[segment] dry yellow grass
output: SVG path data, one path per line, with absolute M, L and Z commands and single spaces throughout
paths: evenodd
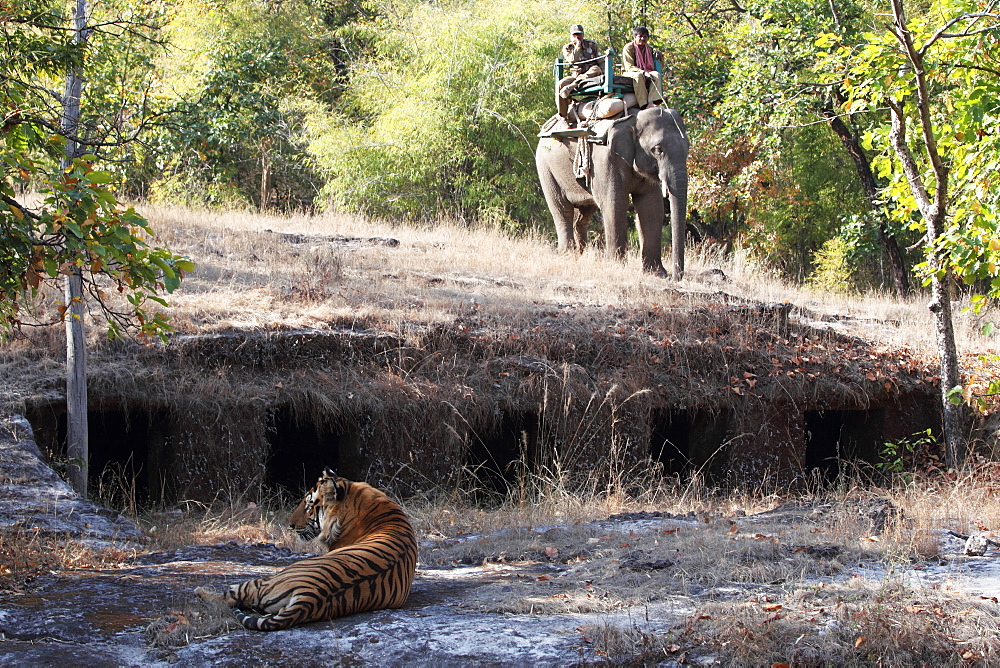
M 635 253 L 624 263 L 607 260 L 595 246 L 580 256 L 556 254 L 553 241 L 535 237 L 513 238 L 489 229 L 474 229 L 444 220 L 426 227 L 401 226 L 347 214 L 283 215 L 146 206 L 139 207 L 165 245 L 196 260 L 198 268 L 170 298 L 169 314 L 179 334 L 306 328 L 382 327 L 403 333 L 413 323 L 451 322 L 471 312 L 489 312 L 513 323 L 544 306 L 571 303 L 605 306 L 645 308 L 651 305 L 687 307 L 703 303 L 704 295 L 722 291 L 743 299 L 765 302 L 790 302 L 820 315 L 850 316 L 848 331 L 894 346 L 908 346 L 931 357 L 934 353 L 933 327 L 921 296 L 901 301 L 890 295 L 823 295 L 770 278 L 738 253 L 724 259 L 709 248 L 693 248 L 688 258 L 688 278 L 679 284 L 641 273 Z M 578 513 L 587 517 L 662 504 L 604 494 L 585 500 L 552 486 L 544 504 L 534 498 L 507 505 L 490 522 L 531 524 L 564 519 Z M 977 335 L 976 319 L 965 314 L 959 318 L 960 349 L 966 352 L 994 352 L 993 342 Z M 323 240 L 330 237 L 397 239 L 399 246 L 330 244 Z M 768 490 L 756 490 L 756 502 L 711 500 L 711 504 L 763 509 L 771 498 Z M 694 481 L 678 499 L 696 511 L 708 502 Z M 32 344 L 58 346 L 58 327 L 34 331 Z M 700 274 L 710 268 L 721 268 L 729 278 L 725 283 L 700 280 Z M 941 513 L 955 505 L 950 498 L 946 503 L 927 503 L 927 513 Z M 93 326 L 89 333 L 98 346 L 102 330 Z M 906 501 L 916 505 L 919 493 Z M 286 235 L 299 235 L 293 244 Z
M 474 230 L 446 223 L 430 228 L 397 227 L 345 215 L 274 217 L 251 215 L 193 217 L 189 211 L 151 210 L 146 212 L 167 245 L 198 258 L 199 269 L 173 298 L 170 313 L 179 331 L 202 331 L 216 328 L 327 327 L 357 322 L 400 328 L 407 322 L 436 323 L 481 309 L 517 316 L 528 305 L 563 303 L 567 301 L 617 305 L 642 300 L 654 303 L 677 297 L 664 297 L 665 282 L 641 274 L 635 262 L 624 264 L 606 261 L 592 250 L 580 258 L 555 254 L 549 244 L 536 239 L 514 239 L 486 230 Z M 400 241 L 399 247 L 370 246 L 352 250 L 323 243 L 321 237 L 391 238 Z M 313 240 L 290 245 L 281 234 L 299 234 Z
M 440 322 L 477 309 L 509 314 L 514 319 L 524 307 L 560 303 L 618 306 L 688 306 L 702 302 L 700 295 L 720 291 L 751 302 L 790 302 L 820 316 L 846 316 L 845 331 L 893 345 L 906 345 L 927 355 L 935 352 L 934 328 L 923 296 L 900 300 L 889 294 L 845 295 L 823 294 L 777 280 L 739 254 L 724 259 L 711 249 L 692 248 L 688 256 L 686 280 L 679 284 L 642 274 L 634 251 L 624 263 L 606 260 L 598 247 L 590 247 L 582 256 L 557 254 L 551 241 L 536 237 L 513 238 L 490 229 L 472 228 L 444 220 L 427 227 L 400 226 L 346 214 L 274 216 L 248 212 L 195 211 L 190 209 L 142 207 L 164 244 L 197 260 L 199 268 L 171 298 L 170 314 L 179 332 L 264 328 L 329 327 L 332 323 L 373 322 L 396 328 L 409 321 Z M 996 352 L 995 343 L 978 335 L 982 317 L 961 313 L 955 329 L 963 352 Z M 401 242 L 398 247 L 370 246 L 351 250 L 322 242 L 322 237 L 391 238 Z M 723 283 L 701 280 L 702 271 L 721 268 L 730 280 Z M 290 244 L 283 235 L 303 235 L 302 243 Z
M 679 284 L 642 274 L 634 254 L 624 263 L 608 261 L 594 248 L 579 256 L 557 255 L 552 242 L 538 238 L 511 238 L 487 229 L 472 229 L 443 221 L 432 227 L 403 227 L 348 215 L 286 216 L 142 207 L 164 244 L 195 259 L 199 267 L 170 298 L 169 314 L 179 335 L 291 329 L 383 328 L 405 334 L 409 326 L 453 322 L 473 313 L 488 312 L 506 322 L 526 321 L 541 308 L 570 304 L 639 308 L 697 307 L 718 290 L 752 302 L 790 302 L 818 316 L 850 316 L 844 331 L 892 346 L 906 346 L 929 358 L 935 354 L 933 326 L 921 297 L 901 301 L 886 295 L 851 297 L 821 295 L 773 280 L 738 257 L 722 259 L 695 248 L 688 258 L 688 278 Z M 423 557 L 490 560 L 513 555 L 528 559 L 547 546 L 566 550 L 602 536 L 568 530 L 559 546 L 536 534 L 497 531 L 517 527 L 572 526 L 625 512 L 691 513 L 710 520 L 685 543 L 680 583 L 763 583 L 800 578 L 814 568 L 837 568 L 774 546 L 838 544 L 848 557 L 892 564 L 935 557 L 940 531 L 1000 531 L 1000 510 L 993 469 L 984 464 L 955 479 L 930 478 L 875 491 L 845 484 L 802 500 L 837 502 L 863 494 L 887 496 L 906 518 L 873 541 L 846 503 L 825 519 L 824 531 L 783 536 L 776 544 L 729 532 L 739 513 L 765 512 L 785 500 L 763 485 L 721 497 L 694 479 L 683 484 L 660 481 L 614 489 L 567 483 L 556 474 L 531 479 L 503 501 L 486 508 L 460 492 L 405 502 L 419 535 L 428 540 L 473 532 L 492 535 L 486 541 Z M 922 632 L 961 637 L 977 660 L 996 657 L 995 621 L 978 609 L 962 617 L 959 604 L 940 600 L 930 607 L 914 601 L 912 592 L 888 584 L 876 591 L 782 589 L 780 600 L 720 600 L 702 608 L 689 625 L 671 637 L 647 637 L 639 629 L 595 628 L 591 635 L 614 658 L 671 657 L 671 646 L 697 642 L 718 648 L 721 656 L 749 665 L 761 657 L 823 663 L 823 655 L 851 660 L 848 648 L 866 633 L 873 652 L 907 661 Z M 139 516 L 158 549 L 231 540 L 293 543 L 283 524 L 289 508 L 232 504 L 219 508 L 187 507 Z M 826 644 L 795 654 L 796 639 L 817 608 L 833 605 L 827 618 L 849 629 Z M 959 346 L 964 353 L 995 353 L 994 342 L 978 337 L 975 317 L 959 317 Z M 633 603 L 647 595 L 630 578 L 607 582 L 610 602 Z M 325 237 L 396 238 L 399 246 L 329 244 Z M 621 559 L 627 548 L 606 548 L 585 567 L 596 573 L 611 559 Z M 578 595 L 546 604 L 560 608 L 592 605 L 590 597 Z M 701 271 L 720 267 L 730 279 L 723 284 L 699 279 Z M 35 332 L 34 345 L 58 347 L 58 333 Z M 907 610 L 940 608 L 948 625 Z M 884 623 L 903 630 L 874 643 L 875 630 Z M 523 611 L 523 602 L 499 602 L 497 610 Z M 775 605 L 789 612 L 779 620 L 765 606 Z M 845 614 L 862 621 L 848 628 L 842 625 Z M 99 345 L 101 330 L 91 327 L 93 345 Z M 655 558 L 660 545 L 642 546 Z
M 726 665 L 758 665 L 784 662 L 794 665 L 942 665 L 993 662 L 1000 654 L 1000 612 L 994 602 L 946 588 L 916 586 L 907 571 L 937 561 L 942 530 L 976 531 L 992 528 L 1000 518 L 992 467 L 985 467 L 961 480 L 926 479 L 885 489 L 854 487 L 801 498 L 799 505 L 757 517 L 742 514 L 773 508 L 781 499 L 772 495 L 715 495 L 703 490 L 659 487 L 638 498 L 597 493 L 589 497 L 564 494 L 557 480 L 547 479 L 490 509 L 470 504 L 467 498 L 411 500 L 405 504 L 422 543 L 421 562 L 425 568 L 474 566 L 487 583 L 453 603 L 461 608 L 495 614 L 610 614 L 638 609 L 631 624 L 611 621 L 579 628 L 587 642 L 614 664 L 636 665 L 659 661 L 712 656 Z M 280 525 L 282 513 L 249 509 L 175 515 L 177 523 L 153 533 L 159 547 L 194 542 L 269 539 L 291 544 Z M 882 494 L 898 505 L 903 514 L 877 533 L 870 517 L 857 512 L 864 498 Z M 609 523 L 592 524 L 616 513 L 653 511 L 676 517 L 655 530 L 632 529 L 628 517 Z M 683 620 L 664 631 L 650 627 L 650 610 L 663 605 L 683 615 Z M 859 577 L 851 574 L 861 564 L 885 576 Z M 223 611 L 207 618 L 214 623 L 227 619 Z
M 934 327 L 921 295 L 902 301 L 891 295 L 842 296 L 821 294 L 774 279 L 739 253 L 721 258 L 713 248 L 691 248 L 686 279 L 679 284 L 642 273 L 634 250 L 624 263 L 606 260 L 599 247 L 591 247 L 581 256 L 558 254 L 553 241 L 537 237 L 513 238 L 491 229 L 473 228 L 447 221 L 424 227 L 401 226 L 348 214 L 284 215 L 142 206 L 140 210 L 150 221 L 161 243 L 196 260 L 197 268 L 170 297 L 167 311 L 178 334 L 249 333 L 280 329 L 351 329 L 386 330 L 404 337 L 418 327 L 453 324 L 473 316 L 488 316 L 511 327 L 536 325 L 539 310 L 569 306 L 680 310 L 719 301 L 721 292 L 738 301 L 794 304 L 812 318 L 837 318 L 838 330 L 892 348 L 905 348 L 931 362 L 936 355 Z M 29 338 L 9 344 L 0 359 L 0 370 L 22 396 L 43 392 L 38 381 L 61 363 L 62 327 L 31 328 Z M 967 357 L 997 353 L 995 341 L 977 334 L 983 317 L 959 312 L 956 328 L 960 352 Z M 398 246 L 329 243 L 329 237 L 396 239 Z M 98 349 L 104 342 L 104 325 L 91 322 L 88 344 Z M 49 294 L 39 306 L 39 314 L 52 314 L 61 295 Z M 30 369 L 17 359 L 18 351 L 34 353 L 49 350 L 49 356 L 34 355 Z M 722 269 L 729 279 L 723 282 L 701 277 L 707 269 Z M 12 398 L 0 387 L 0 402 Z M 988 380 L 980 374 L 980 387 Z

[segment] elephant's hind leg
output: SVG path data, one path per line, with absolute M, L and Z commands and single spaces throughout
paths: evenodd
M 578 251 L 582 252 L 587 244 L 589 224 L 594 214 L 597 210 L 596 205 L 584 205 L 577 209 L 574 218 L 574 240 Z
M 579 251 L 574 233 L 577 211 L 551 172 L 539 166 L 540 182 L 545 199 L 556 229 L 559 252 Z

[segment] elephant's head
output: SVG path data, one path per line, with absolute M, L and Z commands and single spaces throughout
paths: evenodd
M 689 146 L 686 130 L 679 113 L 674 110 L 658 106 L 640 112 L 637 116 L 635 130 L 637 140 L 636 144 L 635 165 L 638 171 L 659 179 L 664 199 L 671 195 L 673 183 L 682 187 L 686 197 L 687 178 L 686 163 Z
M 688 178 L 686 165 L 689 143 L 685 126 L 678 111 L 658 106 L 638 112 L 635 125 L 636 149 L 634 161 L 636 170 L 659 182 L 663 198 L 670 202 L 673 267 L 674 279 L 679 280 L 683 274 Z

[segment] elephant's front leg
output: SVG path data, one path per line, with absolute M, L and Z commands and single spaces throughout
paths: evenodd
M 627 232 L 629 223 L 627 214 L 628 200 L 628 194 L 620 184 L 613 184 L 598 194 L 596 186 L 595 193 L 603 220 L 605 236 L 605 251 L 607 256 L 614 259 L 621 260 L 626 257 L 628 238 Z
M 662 275 L 666 275 L 666 271 L 662 263 L 662 232 L 664 217 L 664 204 L 662 196 L 658 188 L 652 188 L 647 191 L 633 195 L 633 203 L 637 219 L 637 226 L 643 270 Z

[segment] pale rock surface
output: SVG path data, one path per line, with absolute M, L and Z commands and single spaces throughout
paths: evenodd
M 0 529 L 11 529 L 61 537 L 93 547 L 106 547 L 112 545 L 122 548 L 147 542 L 147 538 L 135 524 L 118 513 L 102 507 L 80 496 L 45 463 L 43 456 L 35 442 L 31 426 L 23 416 L 15 415 L 0 420 Z

